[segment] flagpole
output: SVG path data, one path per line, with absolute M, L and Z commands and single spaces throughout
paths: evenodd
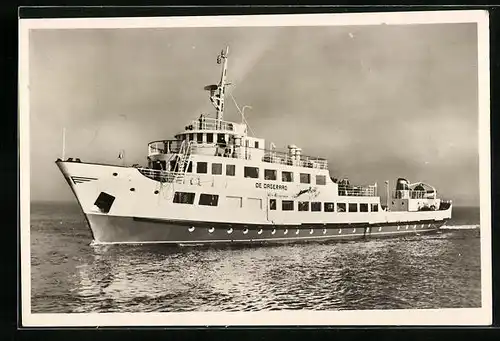
M 62 159 L 64 162 L 65 158 L 65 141 L 66 129 L 67 128 L 63 127 L 62 146 Z

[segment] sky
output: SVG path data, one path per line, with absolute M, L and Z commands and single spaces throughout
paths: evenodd
M 29 48 L 31 188 L 31 201 L 72 201 L 74 197 L 54 162 L 62 154 L 62 130 L 66 127 L 66 157 L 78 157 L 83 161 L 123 164 L 147 164 L 147 142 L 170 138 L 203 112 L 216 115 L 203 86 L 217 83 L 220 78 L 220 65 L 216 64 L 217 55 L 225 46 L 229 46 L 228 81 L 234 83 L 230 89 L 239 106 L 250 105 L 244 112 L 252 132 L 283 149 L 290 143 L 301 147 L 303 154 L 328 158 L 331 177 L 348 177 L 352 183 L 371 184 L 377 182 L 383 197 L 385 179 L 393 184 L 398 177 L 407 178 L 410 182 L 425 181 L 436 187 L 440 196 L 459 205 L 479 206 L 477 24 L 421 24 L 410 25 L 291 27 L 77 29 L 34 30 L 30 32 Z M 228 96 L 224 119 L 239 122 L 241 118 Z M 125 150 L 125 161 L 117 159 L 120 150 Z

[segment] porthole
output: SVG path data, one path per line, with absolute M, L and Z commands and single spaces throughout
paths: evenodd
M 130 191 L 134 192 L 135 190 L 135 188 L 130 188 Z
M 229 228 L 227 232 L 229 234 L 231 234 L 233 232 L 233 228 Z
M 284 235 L 288 234 L 288 229 L 285 229 L 284 231 Z
M 273 229 L 271 233 L 272 234 L 274 235 L 276 233 L 276 229 Z
M 296 235 L 298 235 L 300 232 L 298 228 L 296 231 Z
M 155 189 L 154 194 L 158 194 L 159 192 L 160 191 L 156 190 Z
M 246 227 L 243 231 L 243 234 L 247 234 L 248 233 L 248 229 Z
M 263 231 L 262 228 L 258 230 L 258 233 L 259 235 L 262 234 Z
M 196 229 L 194 228 L 196 227 L 193 226 L 189 227 L 188 231 L 191 232 L 192 232 Z
M 115 172 L 114 174 L 113 172 L 113 176 L 117 176 L 119 174 Z
M 314 230 L 312 229 L 310 229 L 310 234 L 313 234 L 314 232 Z
M 212 227 L 208 229 L 208 231 L 209 233 L 213 233 L 215 229 L 216 228 Z
M 325 229 L 323 229 L 323 234 L 326 234 L 327 230 Z

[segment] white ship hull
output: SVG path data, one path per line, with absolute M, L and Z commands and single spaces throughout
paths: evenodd
M 76 197 L 87 220 L 96 243 L 159 243 L 182 244 L 248 244 L 322 241 L 394 236 L 437 231 L 451 216 L 452 206 L 434 211 L 388 211 L 382 210 L 375 212 L 283 212 L 279 210 L 269 210 L 269 198 L 291 198 L 300 186 L 294 187 L 289 185 L 286 190 L 277 191 L 273 189 L 265 190 L 256 187 L 254 179 L 242 179 L 236 184 L 224 180 L 207 182 L 194 175 L 191 179 L 188 175 L 181 183 L 163 183 L 144 176 L 137 168 L 74 162 L 56 161 Z M 222 200 L 215 206 L 186 205 L 172 202 L 176 191 L 199 193 L 216 193 L 222 198 L 244 194 L 260 200 L 261 206 L 236 207 Z M 316 192 L 314 200 L 338 202 L 342 200 L 374 203 L 379 197 L 339 197 L 334 186 L 325 186 Z M 113 196 L 113 202 L 105 213 L 94 204 L 102 192 Z

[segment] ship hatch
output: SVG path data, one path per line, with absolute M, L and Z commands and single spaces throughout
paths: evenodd
M 115 197 L 111 195 L 104 192 L 101 192 L 98 197 L 94 204 L 94 205 L 98 207 L 102 213 L 108 213 L 115 199 Z

